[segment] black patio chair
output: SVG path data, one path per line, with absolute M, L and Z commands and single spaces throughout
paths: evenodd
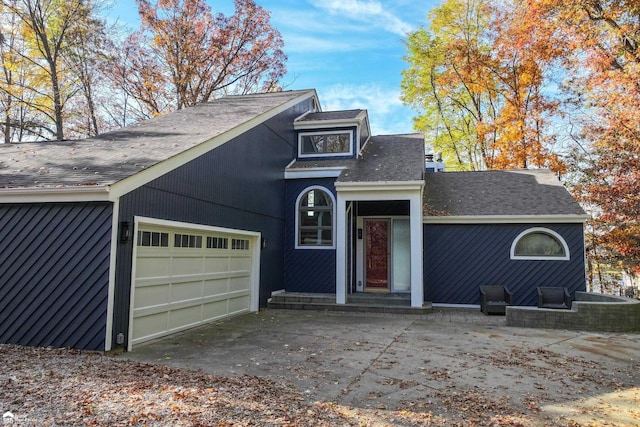
M 505 286 L 499 285 L 485 285 L 480 287 L 480 291 L 481 311 L 486 315 L 493 314 L 506 315 L 506 307 L 513 304 L 513 294 Z
M 572 303 L 572 298 L 566 287 L 538 287 L 538 308 L 563 309 L 571 309 Z

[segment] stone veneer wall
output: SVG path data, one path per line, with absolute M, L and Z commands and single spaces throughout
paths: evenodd
M 523 327 L 551 329 L 561 329 L 600 332 L 640 332 L 640 300 L 601 294 L 582 292 L 576 292 L 574 301 L 571 310 L 551 309 L 544 309 L 535 307 L 515 306 L 509 306 L 506 310 L 506 326 Z

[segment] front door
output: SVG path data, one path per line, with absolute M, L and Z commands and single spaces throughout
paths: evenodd
M 366 219 L 364 224 L 365 232 L 365 276 L 366 290 L 373 291 L 389 291 L 389 252 L 390 230 L 390 220 L 378 219 Z

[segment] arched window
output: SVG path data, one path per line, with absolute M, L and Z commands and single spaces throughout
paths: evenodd
M 538 227 L 526 230 L 518 235 L 514 240 L 511 247 L 511 259 L 540 260 L 570 260 L 569 248 L 564 239 L 555 231 L 545 228 Z
M 314 186 L 305 189 L 298 197 L 296 205 L 297 212 L 296 221 L 297 238 L 296 243 L 296 248 L 334 248 L 334 229 L 333 224 L 335 200 L 333 194 L 324 187 Z

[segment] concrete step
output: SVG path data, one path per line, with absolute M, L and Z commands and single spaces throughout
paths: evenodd
M 416 308 L 416 307 L 390 306 L 351 304 L 346 304 L 342 305 L 334 304 L 310 303 L 293 303 L 289 302 L 285 303 L 273 302 L 268 302 L 268 309 L 310 310 L 348 312 L 377 313 L 397 314 L 420 315 L 432 313 L 432 308 L 428 306 Z
M 382 305 L 405 306 L 411 306 L 411 296 L 408 294 L 386 294 L 364 293 L 358 293 L 354 294 L 348 295 L 347 299 L 348 303 L 371 305 Z
M 349 294 L 347 297 L 347 303 L 370 305 L 386 305 L 411 306 L 411 298 L 410 294 L 388 293 L 357 293 L 355 294 Z M 298 292 L 274 292 L 271 297 L 271 301 L 276 302 L 322 303 L 335 303 L 335 294 L 304 293 Z
M 270 301 L 275 302 L 281 303 L 285 302 L 300 303 L 335 303 L 335 298 L 336 298 L 334 294 L 313 294 L 309 293 L 289 292 L 277 293 L 273 292 Z
M 268 309 L 310 310 L 353 312 L 384 313 L 395 314 L 428 314 L 432 312 L 432 308 L 430 303 L 425 303 L 424 307 L 411 307 L 409 302 L 405 304 L 398 301 L 390 304 L 384 303 L 372 303 L 371 300 L 364 303 L 360 301 L 356 302 L 349 300 L 347 304 L 335 304 L 335 296 L 331 295 L 331 299 L 324 296 L 316 298 L 302 295 L 294 296 L 292 298 L 274 295 L 268 302 Z

